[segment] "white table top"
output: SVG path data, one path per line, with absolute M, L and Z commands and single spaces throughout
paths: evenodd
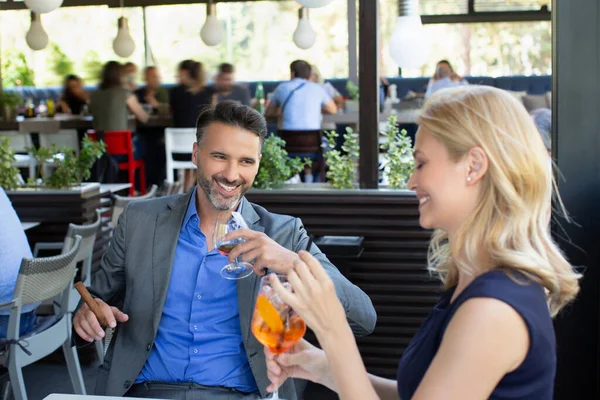
M 21 222 L 22 227 L 24 231 L 28 231 L 27 230 L 35 227 L 40 225 L 40 222 Z
M 91 400 L 95 399 L 100 400 L 114 400 L 121 399 L 121 397 L 98 396 L 88 395 L 82 395 L 62 394 L 58 394 L 54 393 L 56 394 L 51 394 L 42 400 Z M 144 400 L 139 398 L 129 398 L 132 400 Z

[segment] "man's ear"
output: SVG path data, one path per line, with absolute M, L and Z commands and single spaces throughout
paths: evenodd
M 195 167 L 198 167 L 198 158 L 199 146 L 197 142 L 194 142 L 193 146 L 192 159 L 193 164 L 197 166 Z

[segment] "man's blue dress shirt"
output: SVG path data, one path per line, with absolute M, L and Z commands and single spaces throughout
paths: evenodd
M 155 381 L 175 383 L 193 382 L 207 386 L 218 386 L 234 388 L 244 392 L 259 392 L 249 364 L 242 339 L 239 317 L 237 288 L 236 281 L 223 278 L 219 272 L 227 263 L 227 257 L 221 255 L 215 250 L 207 251 L 206 238 L 199 228 L 200 222 L 195 205 L 196 191 L 194 188 L 179 235 L 166 299 L 153 348 L 136 382 Z

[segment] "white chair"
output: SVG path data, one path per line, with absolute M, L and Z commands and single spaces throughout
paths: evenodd
M 126 207 L 130 202 L 135 201 L 149 199 L 156 197 L 158 190 L 157 185 L 153 185 L 149 191 L 144 195 L 141 196 L 127 197 L 116 195 L 113 196 L 114 200 L 112 208 L 112 214 L 111 221 L 113 229 L 116 229 L 119 217 Z
M 173 169 L 195 169 L 196 167 L 191 160 L 191 156 L 194 142 L 196 142 L 196 128 L 165 128 L 166 169 L 167 181 L 170 183 L 175 183 Z M 173 153 L 179 153 L 190 154 L 190 157 L 189 161 L 177 161 L 173 159 Z
M 39 141 L 40 147 L 48 148 L 54 145 L 60 151 L 63 147 L 67 147 L 73 150 L 77 156 L 79 155 L 80 147 L 78 139 L 78 134 L 76 130 L 62 130 L 58 129 L 55 131 L 47 131 L 58 127 L 54 124 L 44 132 L 39 132 Z M 44 165 L 44 176 L 48 177 L 52 172 L 52 168 L 56 167 L 56 161 L 53 159 L 45 161 Z M 55 157 L 62 159 L 62 153 L 58 153 Z
M 22 368 L 33 363 L 50 354 L 62 346 L 73 387 L 76 394 L 86 395 L 85 387 L 76 348 L 71 345 L 72 315 L 68 311 L 72 283 L 74 276 L 75 270 L 80 254 L 81 237 L 77 236 L 71 248 L 65 253 L 57 256 L 45 258 L 24 258 L 21 264 L 13 298 L 10 302 L 0 304 L 0 308 L 10 309 L 10 314 L 7 331 L 7 339 L 3 340 L 6 348 L 0 355 L 0 364 L 8 367 L 12 391 L 16 400 L 27 400 L 27 396 L 22 372 Z M 20 318 L 22 306 L 41 302 L 53 298 L 60 298 L 60 313 L 47 319 L 45 324 L 36 324 L 31 332 L 20 338 Z
M 25 149 L 28 147 L 33 147 L 30 133 L 23 133 L 15 131 L 0 131 L 0 137 L 6 137 L 10 138 L 10 145 L 16 153 L 28 153 L 26 154 L 15 154 L 15 160 L 11 165 L 18 168 L 28 168 L 29 177 L 34 177 L 38 176 L 36 170 L 37 162 L 34 156 Z

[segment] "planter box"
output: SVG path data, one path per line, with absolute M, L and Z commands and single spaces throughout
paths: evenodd
M 27 231 L 27 236 L 32 250 L 36 242 L 62 242 L 67 231 L 69 223 L 82 224 L 93 222 L 96 216 L 96 209 L 109 205 L 110 191 L 102 190 L 99 183 L 84 183 L 83 185 L 66 189 L 51 189 L 27 187 L 5 191 L 22 222 L 40 222 L 40 225 Z M 111 234 L 111 229 L 108 225 L 110 218 L 105 218 L 98 233 L 93 259 L 93 267 L 97 265 L 107 247 Z
M 432 279 L 426 269 L 426 258 L 431 232 L 423 229 L 419 225 L 418 202 L 414 192 L 406 190 L 375 189 L 371 190 L 338 190 L 327 188 L 327 184 L 298 184 L 288 188 L 273 190 L 251 190 L 247 195 L 248 199 L 276 213 L 292 215 L 301 218 L 309 234 L 316 236 L 328 235 L 339 236 L 364 236 L 364 251 L 359 259 L 331 259 L 341 270 L 346 271 L 347 277 L 370 296 L 378 314 L 378 322 L 374 334 L 357 340 L 364 360 L 369 372 L 394 379 L 398 361 L 403 351 L 439 298 L 441 287 L 439 281 Z

